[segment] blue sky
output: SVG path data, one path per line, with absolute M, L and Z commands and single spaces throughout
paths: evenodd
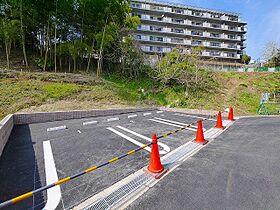
M 171 2 L 184 4 L 194 6 L 229 11 L 234 12 L 241 13 L 242 20 L 248 23 L 247 42 L 247 46 L 246 50 L 247 54 L 251 55 L 255 59 L 262 58 L 263 51 L 267 43 L 272 41 L 280 44 L 280 0 L 159 0 L 165 2 Z

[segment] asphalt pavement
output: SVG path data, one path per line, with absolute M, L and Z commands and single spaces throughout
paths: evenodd
M 21 125 L 15 126 L 8 142 L 0 159 L 0 202 L 7 200 L 21 194 L 38 188 L 47 184 L 46 176 L 49 172 L 45 162 L 50 157 L 45 154 L 44 142 L 49 142 L 51 146 L 51 152 L 54 160 L 55 170 L 59 179 L 72 175 L 89 167 L 100 164 L 136 148 L 140 145 L 147 144 L 154 132 L 159 136 L 184 126 L 184 124 L 195 123 L 197 118 L 180 113 L 152 111 L 150 112 L 141 112 L 111 116 L 87 118 L 26 125 Z M 61 200 L 56 209 L 68 209 L 103 190 L 145 166 L 149 164 L 149 151 L 143 150 L 139 152 L 115 163 L 78 178 L 60 186 L 61 192 Z M 160 140 L 159 148 L 162 156 L 185 143 L 195 139 L 195 126 L 188 130 L 184 130 Z M 45 192 L 5 209 L 42 209 L 50 199 Z M 215 125 L 214 121 L 206 120 L 204 123 L 204 128 L 209 129 Z
M 196 154 L 184 162 L 177 168 L 144 194 L 126 209 L 129 209 L 198 209 L 279 209 L 280 205 L 280 167 L 279 163 L 280 157 L 280 117 L 249 117 L 237 120 L 231 127 Z

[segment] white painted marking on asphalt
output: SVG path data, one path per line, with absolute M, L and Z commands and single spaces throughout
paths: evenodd
M 77 130 L 78 133 L 83 133 L 79 130 Z
M 148 137 L 145 136 L 133 131 L 128 129 L 121 126 L 115 126 L 125 131 L 141 138 L 150 142 L 152 142 L 152 139 Z M 167 145 L 160 142 L 158 142 L 158 145 L 162 147 L 164 150 L 165 151 L 161 150 L 158 152 L 161 154 L 165 154 L 169 152 L 170 152 L 171 149 Z
M 150 112 L 148 113 L 144 113 L 143 116 L 147 116 L 152 114 Z
M 195 131 L 196 133 L 196 129 L 191 128 L 187 128 L 187 127 L 174 124 L 162 121 L 161 121 L 154 119 L 148 119 L 151 121 L 157 122 L 163 124 L 170 125 L 175 127 L 184 128 L 188 130 Z
M 197 126 L 183 123 L 175 121 L 165 119 L 161 118 L 154 117 L 156 118 L 154 119 L 157 119 L 163 121 L 172 123 L 185 126 L 189 126 L 197 129 Z M 203 128 L 203 132 L 204 131 L 207 129 Z
M 43 142 L 44 160 L 45 164 L 46 184 L 48 185 L 58 181 L 58 176 L 56 170 L 54 159 L 51 146 L 50 141 L 45 141 Z M 60 186 L 56 186 L 47 190 L 47 202 L 43 210 L 55 210 L 57 207 L 60 201 L 61 197 L 61 191 Z
M 111 118 L 107 119 L 108 122 L 120 120 L 117 116 L 116 118 Z
M 163 113 L 163 111 L 158 111 L 155 113 Z
M 66 125 L 62 125 L 64 126 L 53 127 L 51 128 L 47 128 L 47 132 L 53 131 L 64 130 L 62 129 L 67 129 Z
M 201 119 L 206 120 L 212 121 L 216 121 L 217 120 L 213 119 L 208 118 L 210 119 L 206 118 L 197 116 L 184 114 L 177 113 L 173 114 L 177 116 L 189 117 Z
M 120 136 L 134 144 L 140 147 L 144 146 L 145 145 L 141 143 L 134 139 L 133 139 L 130 137 L 110 127 L 107 128 L 107 129 Z M 149 147 L 145 147 L 147 148 L 143 148 L 146 150 L 150 152 L 151 152 L 151 148 Z
M 129 115 L 128 118 L 132 118 L 137 117 L 137 114 L 133 115 Z
M 86 122 L 83 122 L 84 127 L 86 125 L 98 124 L 97 123 L 99 122 L 97 121 L 90 121 Z

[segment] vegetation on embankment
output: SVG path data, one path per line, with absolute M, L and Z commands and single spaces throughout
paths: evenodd
M 206 87 L 198 89 L 194 91 L 190 89 L 186 95 L 184 86 L 174 85 L 171 87 L 161 85 L 156 83 L 150 79 L 143 78 L 138 80 L 133 80 L 123 79 L 116 75 L 103 77 L 102 79 L 97 79 L 91 75 L 55 73 L 33 73 L 10 71 L 0 72 L 0 116 L 1 120 L 6 114 L 22 111 L 51 111 L 81 109 L 88 109 L 131 106 L 149 106 L 153 105 L 175 107 L 183 107 L 197 109 L 201 109 L 222 110 L 231 105 L 235 107 L 235 111 L 239 114 L 255 114 L 260 100 L 261 93 L 265 91 L 272 92 L 279 89 L 280 83 L 280 73 L 242 73 L 212 72 Z

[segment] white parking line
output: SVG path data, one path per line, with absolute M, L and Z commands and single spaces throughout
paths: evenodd
M 162 121 L 161 121 L 154 119 L 148 119 L 151 121 L 157 122 L 163 124 L 170 125 L 175 127 L 184 128 L 188 130 L 195 131 L 196 133 L 196 129 L 191 128 L 187 128 L 187 127 L 174 124 Z
M 128 129 L 121 126 L 115 126 L 125 131 L 141 138 L 150 142 L 152 142 L 152 139 L 143 135 L 140 134 Z M 171 149 L 167 145 L 160 142 L 158 142 L 158 145 L 162 147 L 163 149 L 164 150 L 160 150 L 159 153 L 161 154 L 165 154 L 169 152 L 170 152 Z
M 132 118 L 137 117 L 137 114 L 133 115 L 129 115 L 128 118 Z
M 144 113 L 143 116 L 147 116 L 152 114 L 150 112 L 148 113 Z
M 44 160 L 45 164 L 46 184 L 48 185 L 58 181 L 58 176 L 56 170 L 54 159 L 51 146 L 50 141 L 44 141 L 43 144 Z M 57 186 L 56 186 L 47 190 L 47 202 L 43 210 L 55 210 L 57 207 L 60 201 L 61 197 L 61 190 L 59 185 Z
M 158 111 L 155 113 L 163 113 L 163 111 Z
M 173 114 L 177 116 L 189 117 L 201 119 L 212 121 L 216 121 L 217 120 L 213 119 L 208 118 L 210 119 L 206 118 L 197 116 L 184 114 L 177 113 Z
M 47 128 L 47 132 L 53 131 L 64 130 L 62 129 L 67 129 L 66 125 L 62 125 L 64 126 L 53 127 L 51 128 Z
M 185 126 L 189 126 L 197 129 L 197 126 L 183 123 L 175 121 L 165 119 L 161 118 L 154 117 L 156 118 L 154 119 L 157 119 L 163 121 L 172 123 Z M 204 131 L 207 129 L 203 128 L 203 132 Z
M 116 118 L 111 118 L 107 119 L 108 122 L 120 120 L 117 116 Z
M 140 147 L 141 147 L 145 145 L 141 143 L 122 133 L 110 127 L 107 128 L 107 129 L 120 136 L 124 138 L 134 144 Z M 143 148 L 149 152 L 151 152 L 151 148 L 149 147 L 145 147 L 147 148 Z
M 88 122 L 83 122 L 84 127 L 86 125 L 98 124 L 97 123 L 99 122 L 97 121 L 86 121 Z

